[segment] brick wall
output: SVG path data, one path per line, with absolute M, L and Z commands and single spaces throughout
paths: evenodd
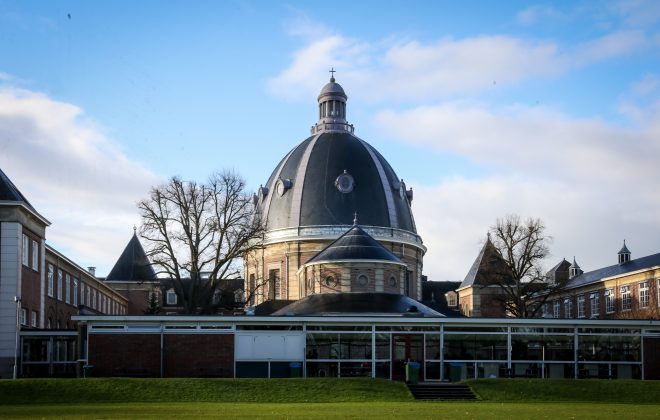
M 234 362 L 234 334 L 229 334 L 165 334 L 164 339 L 164 376 L 169 377 L 221 377 L 230 378 L 234 376 L 233 370 Z
M 163 334 L 163 377 L 233 377 L 234 355 L 234 334 Z M 160 377 L 161 356 L 160 349 L 160 334 L 93 334 L 89 334 L 89 347 L 88 362 L 94 366 L 93 375 L 102 377 L 117 376 Z
M 88 363 L 94 366 L 93 376 L 137 376 L 160 377 L 160 334 L 89 334 Z

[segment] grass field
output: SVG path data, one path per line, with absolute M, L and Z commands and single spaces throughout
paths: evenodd
M 267 418 L 312 419 L 343 418 L 374 419 L 404 418 L 417 419 L 446 418 L 479 419 L 549 419 L 568 418 L 589 419 L 657 419 L 660 414 L 660 407 L 656 405 L 639 405 L 584 403 L 498 403 L 484 402 L 462 403 L 414 402 L 304 403 L 189 403 L 134 403 L 59 405 L 36 405 L 2 406 L 1 418 L 115 418 L 119 419 L 140 418 L 245 418 L 256 419 Z
M 468 381 L 480 398 L 477 402 L 428 402 L 414 401 L 404 384 L 385 380 L 365 379 L 238 379 L 159 379 L 91 378 L 87 379 L 48 379 L 0 380 L 0 418 L 191 418 L 210 417 L 259 419 L 264 418 L 315 419 L 340 418 L 414 418 L 418 419 L 459 417 L 464 418 L 511 418 L 522 419 L 563 418 L 634 419 L 660 418 L 660 382 L 589 380 L 538 380 L 514 379 Z

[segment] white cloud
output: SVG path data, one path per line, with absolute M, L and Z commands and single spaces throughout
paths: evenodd
M 354 94 L 362 98 L 374 100 L 437 100 L 453 95 L 488 91 L 503 85 L 512 85 L 529 79 L 555 77 L 573 69 L 597 62 L 635 53 L 653 43 L 642 31 L 631 30 L 610 33 L 569 48 L 544 40 L 531 40 L 512 36 L 486 35 L 456 39 L 448 37 L 427 42 L 397 39 L 392 37 L 373 43 L 336 34 L 309 37 L 303 47 L 294 52 L 290 65 L 267 83 L 272 93 L 288 99 L 300 99 L 318 93 L 318 88 L 331 65 L 339 70 L 338 78 Z M 305 22 L 297 34 L 308 32 L 309 22 Z
M 633 84 L 631 90 L 635 95 L 644 97 L 656 92 L 660 86 L 660 77 L 655 74 L 647 74 L 640 80 Z
M 454 152 L 476 163 L 494 165 L 500 170 L 521 172 L 540 177 L 550 174 L 557 179 L 608 182 L 614 185 L 621 185 L 635 177 L 646 179 L 660 174 L 656 159 L 660 154 L 660 139 L 652 127 L 631 131 L 611 125 L 597 118 L 577 119 L 548 108 L 515 106 L 502 110 L 494 111 L 484 107 L 448 103 L 440 105 L 414 108 L 403 112 L 383 111 L 376 115 L 376 125 L 383 128 L 383 135 L 437 150 Z
M 563 16 L 559 11 L 550 6 L 544 5 L 533 5 L 517 13 L 516 18 L 517 22 L 523 25 L 528 26 L 538 23 L 540 20 L 555 19 L 559 18 Z
M 551 255 L 544 263 L 547 270 L 563 258 L 570 259 L 575 256 L 583 269 L 587 271 L 616 263 L 616 253 L 626 238 L 635 258 L 658 252 L 656 239 L 660 233 L 660 200 L 654 196 L 645 195 L 634 185 L 628 189 L 616 190 L 594 184 L 579 184 L 550 180 L 531 180 L 524 176 L 490 176 L 478 179 L 452 178 L 433 186 L 415 185 L 415 201 L 413 205 L 418 228 L 429 250 L 424 259 L 424 270 L 432 280 L 446 280 L 459 281 L 463 279 L 482 245 L 488 229 L 498 218 L 510 213 L 542 218 L 547 227 L 547 233 L 552 236 Z
M 47 231 L 48 241 L 82 266 L 98 265 L 100 275 L 109 270 L 130 237 L 133 224 L 140 223 L 135 202 L 147 194 L 149 187 L 159 182 L 159 178 L 138 162 L 133 161 L 77 106 L 53 99 L 39 92 L 5 87 L 0 90 L 0 166 L 37 210 L 53 223 Z
M 415 185 L 414 209 L 418 227 L 429 249 L 424 270 L 436 279 L 461 280 L 478 252 L 487 230 L 497 218 L 509 213 L 542 218 L 546 222 L 549 234 L 555 237 L 553 256 L 546 264 L 548 268 L 562 258 L 576 256 L 584 269 L 590 270 L 615 263 L 615 255 L 625 237 L 636 247 L 636 257 L 658 252 L 656 239 L 660 232 L 660 197 L 655 180 L 660 178 L 657 158 L 660 154 L 660 107 L 639 110 L 641 126 L 636 128 L 622 128 L 598 119 L 577 119 L 550 109 L 515 106 L 497 112 L 484 107 L 448 103 L 432 107 L 421 107 L 402 112 L 384 111 L 376 116 L 376 125 L 382 129 L 382 135 L 444 153 L 453 153 L 492 170 L 496 175 L 488 174 L 471 179 L 461 177 L 442 180 L 438 185 L 429 185 L 419 181 Z

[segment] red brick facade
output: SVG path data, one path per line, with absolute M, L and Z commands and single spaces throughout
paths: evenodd
M 234 376 L 234 334 L 163 334 L 162 361 L 162 377 L 225 377 L 230 378 Z M 120 376 L 161 377 L 161 334 L 146 333 L 128 334 L 99 334 L 91 333 L 89 337 L 88 363 L 94 366 L 93 371 L 94 376 Z

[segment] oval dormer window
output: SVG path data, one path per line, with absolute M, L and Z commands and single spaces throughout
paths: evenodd
M 353 178 L 345 169 L 344 172 L 336 178 L 335 183 L 336 188 L 342 193 L 349 193 L 353 191 L 355 183 Z
M 368 278 L 366 275 L 362 274 L 358 276 L 357 281 L 360 286 L 366 286 L 368 283 Z

